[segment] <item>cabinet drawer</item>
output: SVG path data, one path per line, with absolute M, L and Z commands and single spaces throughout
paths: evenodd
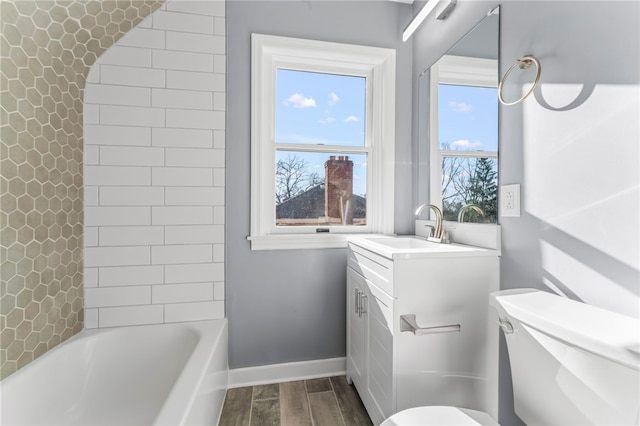
M 348 255 L 348 265 L 368 280 L 390 295 L 394 295 L 392 282 L 393 274 L 393 266 L 392 262 L 376 254 L 364 249 L 350 243 Z

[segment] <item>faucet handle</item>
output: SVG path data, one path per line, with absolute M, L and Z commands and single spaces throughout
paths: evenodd
M 456 227 L 452 226 L 448 227 L 446 227 L 443 231 L 442 240 L 443 238 L 443 243 L 449 244 L 454 242 L 453 240 L 452 231 L 456 229 Z
M 442 231 L 441 242 L 444 244 L 450 244 L 451 242 L 451 240 L 449 238 L 449 233 L 446 228 Z
M 431 225 L 425 224 L 424 226 L 430 229 L 430 231 L 427 237 L 432 237 L 434 235 L 435 231 L 435 227 Z

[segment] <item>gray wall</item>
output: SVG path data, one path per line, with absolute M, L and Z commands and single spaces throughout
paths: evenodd
M 228 1 L 227 6 L 227 150 L 226 307 L 229 322 L 230 368 L 238 368 L 345 356 L 345 311 L 346 249 L 266 251 L 251 251 L 247 240 L 250 224 L 250 33 L 257 33 L 349 43 L 397 49 L 396 156 L 396 191 L 395 228 L 397 233 L 408 233 L 412 226 L 411 121 L 411 88 L 412 58 L 411 45 L 401 43 L 400 32 L 410 17 L 411 7 L 404 4 L 375 1 L 346 2 L 342 1 Z
M 519 218 L 501 218 L 502 232 L 501 289 L 531 287 L 562 293 L 571 298 L 631 316 L 638 316 L 640 283 L 638 252 L 640 207 L 638 192 L 640 177 L 638 106 L 640 70 L 638 56 L 640 40 L 638 2 L 508 1 L 501 6 L 501 76 L 520 55 L 532 54 L 542 61 L 541 87 L 521 105 L 501 108 L 500 143 L 500 184 L 521 183 L 523 215 Z M 494 3 L 461 1 L 448 21 L 426 22 L 414 37 L 414 84 L 418 73 L 430 65 L 483 16 Z M 521 424 L 514 412 L 508 354 L 501 341 L 500 425 Z

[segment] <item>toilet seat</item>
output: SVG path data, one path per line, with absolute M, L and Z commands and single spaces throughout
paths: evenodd
M 460 426 L 464 425 L 473 426 L 481 425 L 486 426 L 498 426 L 498 423 L 486 413 L 480 411 L 448 406 L 424 406 L 407 409 L 399 412 L 391 416 L 384 421 L 380 426 L 407 426 L 411 425 L 420 426 L 436 426 L 456 425 Z

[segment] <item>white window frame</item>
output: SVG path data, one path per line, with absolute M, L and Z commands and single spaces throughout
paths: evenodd
M 252 34 L 251 107 L 251 226 L 249 239 L 253 250 L 346 247 L 347 237 L 356 233 L 393 233 L 394 222 L 395 102 L 395 50 L 383 48 L 256 34 Z M 344 147 L 344 155 L 367 153 L 367 226 L 331 226 L 328 233 L 317 233 L 317 226 L 279 227 L 275 225 L 275 168 L 276 149 L 275 134 L 276 76 L 278 69 L 288 69 L 367 77 L 366 112 L 366 136 L 365 147 Z M 326 152 L 326 146 L 315 146 L 303 145 L 299 149 Z M 298 148 L 292 144 L 286 145 L 293 149 Z
M 472 57 L 445 55 L 431 68 L 430 81 L 430 172 L 430 202 L 442 209 L 442 156 L 481 158 L 498 158 L 498 151 L 475 151 L 441 150 L 439 142 L 438 113 L 438 102 L 439 84 L 444 84 L 498 88 L 498 60 Z

